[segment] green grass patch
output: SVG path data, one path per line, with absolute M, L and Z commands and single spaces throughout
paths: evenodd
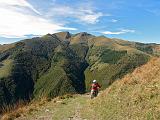
M 0 78 L 4 78 L 8 77 L 11 73 L 13 64 L 13 60 L 9 59 L 7 59 L 2 62 L 2 66 L 0 68 Z

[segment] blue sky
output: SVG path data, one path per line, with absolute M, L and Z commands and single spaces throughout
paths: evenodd
M 61 31 L 68 31 L 72 33 L 82 32 L 86 32 L 91 33 L 95 35 L 104 35 L 108 37 L 126 39 L 126 40 L 143 42 L 148 43 L 160 43 L 160 0 L 99 0 L 0 0 L 0 44 L 11 43 L 23 39 L 30 38 L 34 36 L 39 36 L 44 35 L 48 33 L 53 33 Z

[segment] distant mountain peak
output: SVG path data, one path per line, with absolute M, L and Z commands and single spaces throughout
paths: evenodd
M 71 38 L 71 34 L 67 31 L 68 32 L 60 32 L 53 34 L 55 35 L 61 40 L 63 40 L 61 41 L 67 40 Z
M 86 32 L 81 32 L 74 35 L 75 36 L 82 36 L 80 37 L 85 36 L 93 36 L 93 35 Z
M 37 37 L 30 39 L 26 39 L 13 44 L 5 45 L 0 45 L 0 62 L 1 66 L 0 71 L 0 104 L 8 103 L 13 103 L 21 99 L 29 99 L 30 95 L 34 95 L 35 98 L 43 95 L 47 97 L 54 97 L 68 93 L 83 93 L 84 91 L 89 89 L 89 85 L 93 79 L 97 79 L 102 84 L 103 88 L 105 88 L 118 78 L 122 77 L 136 68 L 147 62 L 149 58 L 156 55 L 160 57 L 160 49 L 159 45 L 147 44 L 112 39 L 102 36 L 95 36 L 90 34 L 86 32 L 82 32 L 75 34 L 71 34 L 68 32 L 61 32 L 53 34 L 48 34 L 41 37 Z

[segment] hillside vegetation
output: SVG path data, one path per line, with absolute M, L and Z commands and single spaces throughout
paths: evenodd
M 20 107 L 15 111 L 5 114 L 2 118 L 2 120 L 11 119 L 20 120 L 24 119 L 25 120 L 39 120 L 43 119 L 48 120 L 69 120 L 67 119 L 76 120 L 159 120 L 160 118 L 160 62 L 160 58 L 154 58 L 146 64 L 141 67 L 136 68 L 133 72 L 128 74 L 123 78 L 113 83 L 110 87 L 103 91 L 101 91 L 98 97 L 94 99 L 90 99 L 90 95 L 86 94 L 80 95 L 69 95 L 61 96 L 54 99 L 43 99 L 36 101 L 32 101 L 28 106 Z
M 116 80 L 131 72 L 136 68 L 146 63 L 154 56 L 158 56 L 160 52 L 160 46 L 156 44 L 145 44 L 115 39 L 107 38 L 103 36 L 95 36 L 84 32 L 75 34 L 71 34 L 68 32 L 59 32 L 61 33 L 49 34 L 43 36 L 30 39 L 23 40 L 13 44 L 5 46 L 7 48 L 0 51 L 0 109 L 10 104 L 14 104 L 20 100 L 27 101 L 31 99 L 38 99 L 44 97 L 53 98 L 57 96 L 62 95 L 69 93 L 84 93 L 89 90 L 90 84 L 93 79 L 97 79 L 102 86 L 102 90 L 106 88 L 110 85 Z
M 89 102 L 89 105 L 85 106 L 82 110 L 82 115 L 89 120 L 106 120 L 104 119 L 111 120 L 118 120 L 116 119 L 125 120 L 159 120 L 160 118 L 160 58 L 156 59 L 153 59 L 145 65 L 141 67 L 136 69 L 133 73 L 126 75 L 122 80 L 118 80 L 114 83 L 107 89 L 97 98 L 94 100 Z
M 1 45 L 0 43 L 0 53 L 6 51 L 6 50 L 11 48 L 14 47 L 14 44 L 7 44 Z

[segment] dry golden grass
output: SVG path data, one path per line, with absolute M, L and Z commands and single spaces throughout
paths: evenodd
M 138 53 L 139 54 L 140 53 L 145 54 L 145 53 L 141 51 L 136 49 L 136 48 L 128 46 L 123 46 L 119 44 L 115 43 L 113 46 L 114 49 L 118 51 L 122 51 L 125 50 L 129 53 L 133 54 L 134 53 Z
M 125 120 L 136 120 L 134 119 L 143 120 L 159 120 L 160 118 L 160 58 L 153 58 L 151 61 L 141 67 L 137 68 L 134 72 L 125 76 L 122 80 L 118 80 L 115 82 L 97 98 L 91 101 L 90 100 L 88 104 L 82 111 L 82 115 L 88 119 L 88 120 L 92 119 L 105 120 L 103 119 L 112 120 L 118 120 L 116 119 Z M 96 116 L 92 115 L 96 114 Z
M 13 119 L 17 118 L 29 115 L 31 113 L 34 111 L 38 111 L 40 108 L 41 107 L 50 102 L 56 103 L 57 102 L 63 100 L 67 98 L 67 99 L 69 98 L 73 98 L 74 96 L 70 94 L 67 94 L 63 96 L 60 96 L 56 98 L 53 99 L 44 97 L 37 100 L 33 100 L 28 103 L 29 102 L 20 101 L 13 105 L 8 105 L 7 107 L 3 108 L 2 112 L 3 114 L 1 120 L 15 120 Z
M 50 100 L 46 98 L 42 98 L 39 100 L 34 100 L 29 103 L 22 100 L 23 101 L 20 101 L 13 105 L 8 105 L 7 107 L 7 105 L 3 108 L 2 109 L 2 115 L 3 115 L 1 119 L 4 120 L 12 120 L 21 116 L 24 116 L 29 113 L 33 111 L 38 109 L 39 107 L 43 105 Z
M 117 39 L 112 39 L 101 36 L 98 37 L 95 37 L 91 39 L 88 40 L 88 42 L 90 45 L 94 44 L 92 45 L 99 46 L 105 46 L 111 49 L 118 51 L 123 51 L 125 50 L 129 53 L 138 53 L 138 54 L 140 53 L 147 54 L 135 48 L 134 45 L 136 43 L 123 40 Z M 128 45 L 125 45 L 126 44 Z
M 89 37 L 83 36 L 78 35 L 76 36 L 71 38 L 70 43 L 71 44 L 83 43 L 87 43 L 87 38 Z
M 89 40 L 90 45 L 91 43 L 95 45 L 96 46 L 103 46 L 101 45 L 105 46 L 103 45 L 108 46 L 112 46 L 113 42 L 114 44 L 114 40 L 112 40 L 112 39 L 101 36 L 97 37 L 93 37 L 95 38 Z
M 14 47 L 16 45 L 12 44 L 7 44 L 3 45 L 0 45 L 0 53 L 5 51 L 6 50 Z
M 157 51 L 160 51 L 160 45 L 156 45 L 155 48 Z
M 57 37 L 61 40 L 65 40 L 69 38 L 70 36 L 71 35 L 67 32 L 59 32 L 54 34 L 57 36 L 59 36 Z
M 13 61 L 14 60 L 9 59 L 5 59 L 7 60 L 2 61 L 3 66 L 1 67 L 0 68 L 0 78 L 4 77 L 8 77 L 6 76 L 10 75 L 12 69 Z
M 4 120 L 11 120 L 15 118 L 20 117 L 21 114 L 25 112 L 26 112 L 26 107 L 25 107 L 28 103 L 22 100 L 20 102 L 19 100 L 16 104 L 12 105 L 3 105 L 5 106 L 1 108 L 3 109 L 1 110 L 3 115 L 1 119 Z
M 154 46 L 153 51 L 154 49 L 155 54 L 160 55 L 160 45 L 155 45 L 157 46 Z
M 160 76 L 160 58 L 153 58 L 152 60 L 142 67 L 140 68 L 135 69 L 135 70 L 132 74 L 128 74 L 127 77 L 126 75 L 122 81 L 122 83 L 127 83 L 136 82 L 140 84 L 145 83 L 151 82 L 152 81 L 156 79 L 154 78 L 159 78 Z

